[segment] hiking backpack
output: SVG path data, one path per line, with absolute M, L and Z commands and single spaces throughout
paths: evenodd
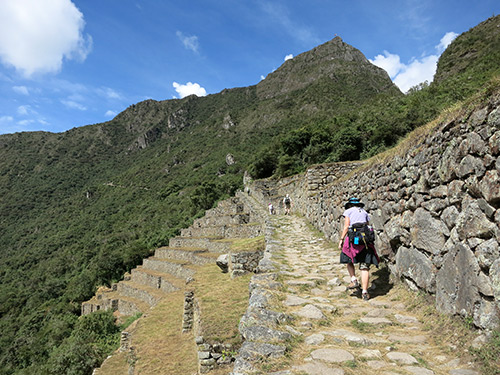
M 348 234 L 350 244 L 359 245 L 363 244 L 366 246 L 375 242 L 375 233 L 372 227 L 363 223 L 357 223 L 349 227 Z

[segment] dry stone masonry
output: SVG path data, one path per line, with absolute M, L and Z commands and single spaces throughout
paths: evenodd
M 262 235 L 261 216 L 257 216 L 254 208 L 248 209 L 240 198 L 234 197 L 219 203 L 217 207 L 207 211 L 205 216 L 196 220 L 191 227 L 182 230 L 181 236 L 170 239 L 169 246 L 156 249 L 155 255 L 143 260 L 143 264 L 125 275 L 123 280 L 113 284 L 110 288 L 101 287 L 92 299 L 82 304 L 82 316 L 98 310 L 113 310 L 122 315 L 132 315 L 146 312 L 160 300 L 171 292 L 184 289 L 186 285 L 196 274 L 191 265 L 201 265 L 215 262 L 214 254 L 227 252 L 231 244 L 227 239 L 244 238 L 249 238 Z M 233 263 L 237 274 L 252 271 L 251 267 L 256 267 L 258 261 L 253 260 L 254 254 L 243 257 L 236 257 Z
M 264 256 L 259 265 L 258 272 L 251 280 L 249 306 L 240 323 L 240 331 L 245 340 L 236 358 L 232 375 L 260 374 L 279 375 L 342 375 L 354 373 L 365 374 L 479 375 L 473 364 L 461 359 L 453 345 L 436 341 L 419 316 L 415 316 L 401 295 L 403 288 L 396 288 L 389 282 L 387 269 L 382 269 L 372 273 L 372 281 L 369 290 L 373 297 L 368 301 L 362 301 L 360 294 L 348 292 L 346 287 L 350 280 L 344 265 L 339 264 L 339 250 L 311 229 L 305 219 L 297 216 L 273 217 L 266 221 L 267 244 Z
M 226 365 L 234 361 L 232 346 L 223 343 L 207 344 L 199 334 L 200 311 L 195 295 L 188 285 L 196 276 L 195 265 L 202 265 L 216 262 L 217 255 L 227 251 L 226 257 L 232 260 L 229 268 L 234 276 L 253 271 L 257 267 L 259 254 L 243 253 L 233 256 L 230 251 L 231 240 L 242 238 L 250 238 L 263 235 L 262 216 L 266 213 L 263 209 L 248 206 L 245 195 L 220 202 L 216 208 L 207 211 L 205 216 L 195 221 L 191 227 L 182 230 L 181 236 L 173 238 L 169 241 L 169 246 L 156 249 L 155 255 L 143 260 L 143 264 L 125 274 L 123 280 L 109 287 L 101 287 L 92 299 L 82 304 L 82 314 L 88 314 L 100 310 L 111 310 L 120 315 L 133 315 L 137 313 L 146 313 L 162 299 L 168 297 L 169 293 L 184 290 L 184 310 L 182 319 L 179 323 L 179 329 L 186 334 L 192 334 L 198 347 L 198 364 L 200 373 L 205 373 L 220 365 Z M 127 332 L 122 333 L 120 351 L 127 353 L 127 359 L 133 358 L 128 363 L 129 373 L 133 374 L 137 358 L 132 346 L 133 336 Z M 95 373 L 101 373 L 96 368 Z
M 425 291 L 435 296 L 436 305 L 441 311 L 470 318 L 477 327 L 487 330 L 499 325 L 500 289 L 500 96 L 498 92 L 482 105 L 436 125 L 431 131 L 414 135 L 404 146 L 405 150 L 370 164 L 337 164 L 333 167 L 321 166 L 312 167 L 304 174 L 281 181 L 252 181 L 247 177 L 245 182 L 248 191 L 265 206 L 270 202 L 279 202 L 286 193 L 291 195 L 294 210 L 302 214 L 331 240 L 338 241 L 344 202 L 351 196 L 359 197 L 366 203 L 373 225 L 377 232 L 377 247 L 395 275 L 402 278 L 412 289 Z

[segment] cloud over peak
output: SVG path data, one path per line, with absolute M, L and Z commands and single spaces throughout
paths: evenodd
M 197 96 L 206 96 L 207 94 L 206 90 L 197 83 L 188 82 L 185 84 L 180 84 L 176 82 L 173 82 L 173 86 L 178 94 L 179 94 L 180 98 L 184 98 L 185 97 L 193 94 Z
M 399 55 L 393 54 L 386 51 L 376 56 L 370 62 L 379 67 L 387 71 L 392 80 L 403 92 L 407 92 L 410 88 L 426 81 L 431 82 L 437 69 L 437 63 L 440 55 L 459 34 L 452 32 L 448 32 L 441 38 L 440 42 L 435 48 L 438 53 L 424 56 L 419 59 L 414 58 L 407 64 L 401 63 Z

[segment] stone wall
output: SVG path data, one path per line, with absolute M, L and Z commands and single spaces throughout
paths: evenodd
M 294 330 L 286 324 L 293 318 L 272 309 L 276 302 L 272 291 L 283 289 L 283 285 L 279 280 L 279 268 L 275 261 L 276 255 L 282 248 L 282 244 L 272 238 L 276 228 L 273 223 L 268 217 L 265 221 L 265 250 L 256 270 L 256 274 L 252 276 L 249 288 L 249 303 L 246 311 L 240 321 L 239 331 L 244 340 L 243 344 L 235 358 L 233 371 L 230 375 L 238 375 L 257 372 L 254 366 L 255 362 L 263 361 L 269 358 L 277 358 L 285 355 L 287 342 L 292 336 L 288 330 Z M 280 330 L 284 327 L 286 331 Z
M 487 102 L 459 114 L 452 120 L 445 120 L 427 128 L 419 129 L 395 150 L 363 164 L 347 163 L 312 167 L 304 174 L 278 182 L 270 180 L 258 181 L 245 180 L 249 192 L 264 205 L 273 202 L 279 203 L 286 193 L 292 197 L 292 209 L 301 213 L 332 241 L 337 241 L 342 225 L 343 206 L 349 197 L 358 197 L 365 203 L 377 235 L 376 247 L 388 264 L 393 274 L 403 279 L 411 288 L 425 291 L 435 296 L 437 309 L 450 314 L 458 314 L 472 319 L 477 327 L 485 329 L 499 325 L 500 293 L 500 96 L 497 92 Z

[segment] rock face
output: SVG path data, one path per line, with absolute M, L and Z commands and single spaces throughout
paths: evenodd
M 362 95 L 369 94 L 377 90 L 390 91 L 394 93 L 399 91 L 394 85 L 385 71 L 371 64 L 359 50 L 344 42 L 339 36 L 309 51 L 303 53 L 287 61 L 278 69 L 270 74 L 257 85 L 257 92 L 259 97 L 267 99 L 287 94 L 294 91 L 303 89 L 319 80 L 341 86 L 348 87 L 363 86 L 364 93 L 358 93 Z
M 403 279 L 414 289 L 419 289 L 435 295 L 437 307 L 442 311 L 471 318 L 477 327 L 487 329 L 500 325 L 500 140 L 500 95 L 496 93 L 485 103 L 457 119 L 440 123 L 425 135 L 416 136 L 395 155 L 369 165 L 357 163 L 343 163 L 310 167 L 305 174 L 278 181 L 255 181 L 246 185 L 262 203 L 281 199 L 286 194 L 290 195 L 296 211 L 300 212 L 330 239 L 337 242 L 342 225 L 343 206 L 349 197 L 357 196 L 365 203 L 377 235 L 376 246 L 380 255 L 387 261 L 393 274 Z

